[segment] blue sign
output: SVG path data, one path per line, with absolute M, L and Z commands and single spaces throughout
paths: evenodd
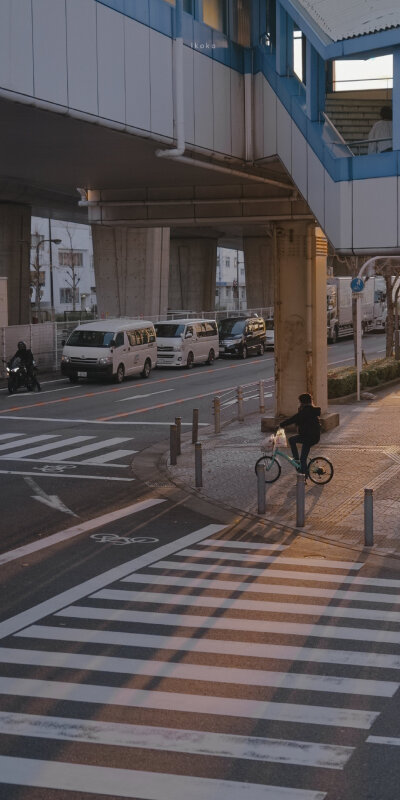
M 352 291 L 358 293 L 363 291 L 365 287 L 365 284 L 362 278 L 357 277 L 352 279 L 351 283 L 351 287 Z

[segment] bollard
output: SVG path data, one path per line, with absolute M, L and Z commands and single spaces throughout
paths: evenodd
M 202 481 L 202 446 L 198 441 L 195 445 L 195 488 L 201 488 L 203 484 Z
M 364 542 L 365 546 L 373 546 L 374 542 L 373 537 L 373 489 L 364 488 Z
M 260 413 L 264 413 L 265 411 L 265 403 L 264 386 L 264 382 L 262 379 L 259 383 L 259 391 L 260 409 Z
M 177 455 L 181 455 L 181 417 L 175 417 L 175 423 L 177 430 L 177 450 L 176 448 Z
M 198 431 L 199 413 L 199 409 L 193 409 L 192 420 L 192 444 L 196 443 L 198 439 Z
M 261 463 L 257 465 L 257 486 L 258 508 L 258 514 L 265 514 L 266 508 L 266 495 L 265 472 L 265 463 Z
M 221 397 L 217 396 L 213 398 L 214 414 L 214 418 L 215 434 L 220 433 L 220 398 Z
M 238 421 L 243 422 L 244 420 L 243 398 L 243 390 L 241 386 L 237 386 L 237 393 L 238 415 Z
M 171 424 L 170 427 L 170 465 L 177 465 L 177 427 L 175 424 Z
M 305 476 L 302 472 L 297 474 L 296 495 L 296 527 L 303 527 L 305 523 Z

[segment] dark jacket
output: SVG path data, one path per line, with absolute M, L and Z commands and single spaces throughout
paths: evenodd
M 297 425 L 299 434 L 305 438 L 311 444 L 316 444 L 320 439 L 320 423 L 319 418 L 321 414 L 321 408 L 311 405 L 301 405 L 297 413 L 293 416 L 285 420 L 281 423 L 282 428 L 293 423 Z
M 17 350 L 8 363 L 11 364 L 15 358 L 19 358 L 24 366 L 28 369 L 32 367 L 34 359 L 33 354 L 31 350 L 27 348 L 28 349 L 22 350 Z

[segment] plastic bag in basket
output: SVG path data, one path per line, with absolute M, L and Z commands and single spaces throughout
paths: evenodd
M 262 444 L 261 445 L 261 449 L 263 452 L 272 453 L 275 445 L 275 437 L 272 433 L 270 436 L 263 440 Z
M 287 440 L 285 432 L 286 431 L 282 428 L 278 428 L 275 438 L 277 447 L 287 447 Z

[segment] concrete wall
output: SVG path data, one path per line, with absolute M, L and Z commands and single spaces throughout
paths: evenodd
M 0 276 L 8 278 L 8 302 L 9 324 L 16 325 L 30 322 L 30 255 L 31 219 L 30 208 L 24 205 L 0 203 Z

